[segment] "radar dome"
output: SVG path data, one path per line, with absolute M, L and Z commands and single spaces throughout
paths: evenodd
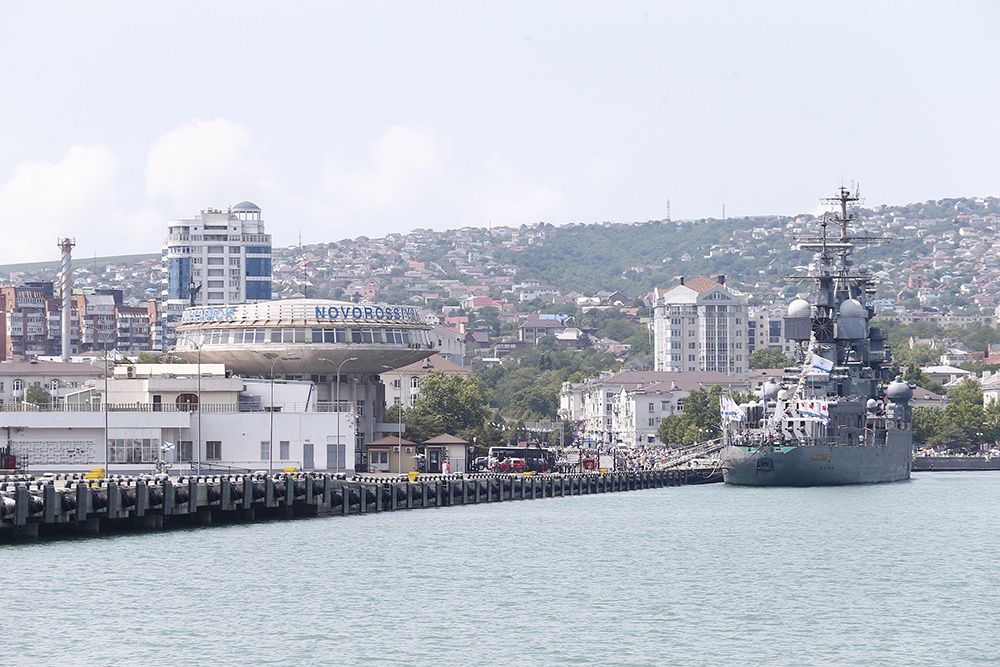
M 788 317 L 793 318 L 806 318 L 811 317 L 811 306 L 808 301 L 801 299 L 795 299 L 789 304 L 787 312 Z
M 913 396 L 913 390 L 907 382 L 903 381 L 901 377 L 897 376 L 895 380 L 889 384 L 886 390 L 886 395 L 888 399 L 894 403 L 905 403 L 911 400 Z
M 867 315 L 864 306 L 857 299 L 846 299 L 840 306 L 840 317 L 863 318 Z

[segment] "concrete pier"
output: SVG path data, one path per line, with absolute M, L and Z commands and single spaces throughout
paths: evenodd
M 173 477 L 163 475 L 89 480 L 79 475 L 15 476 L 0 477 L 0 542 L 137 530 L 163 530 L 171 527 L 299 517 L 361 514 L 408 509 L 440 508 L 449 506 L 629 491 L 687 484 L 687 473 L 683 470 L 648 470 L 627 472 L 516 475 L 485 473 L 454 475 L 385 476 L 364 475 L 348 478 L 342 474 L 310 473 L 281 473 L 274 475 L 225 475 Z

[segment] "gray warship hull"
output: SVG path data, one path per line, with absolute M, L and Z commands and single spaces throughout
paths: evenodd
M 723 450 L 724 481 L 729 484 L 755 486 L 818 486 L 881 483 L 909 480 L 913 458 L 912 440 L 909 430 L 890 433 L 885 445 L 808 445 L 758 448 L 730 446 Z

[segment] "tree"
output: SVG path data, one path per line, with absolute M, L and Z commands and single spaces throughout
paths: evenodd
M 949 448 L 970 451 L 977 450 L 984 435 L 985 413 L 983 405 L 983 391 L 978 381 L 967 376 L 961 383 L 949 390 L 949 402 L 945 410 L 946 423 L 944 429 L 935 435 L 941 437 L 946 436 L 952 440 L 945 443 Z
M 51 396 L 47 390 L 39 384 L 34 386 L 31 386 L 26 389 L 24 397 L 25 402 L 40 406 L 48 406 L 51 401 Z
M 684 400 L 684 411 L 682 415 L 674 415 L 661 420 L 658 432 L 659 439 L 665 443 L 677 443 L 688 445 L 717 437 L 721 431 L 720 398 L 723 391 L 721 386 L 716 385 L 706 389 L 695 389 Z
M 492 414 L 485 404 L 481 393 L 478 378 L 434 371 L 423 378 L 420 385 L 420 392 L 412 408 L 404 411 L 406 430 L 409 439 L 419 442 L 446 433 L 470 440 L 481 431 Z
M 785 355 L 781 350 L 774 348 L 763 348 L 757 350 L 750 355 L 749 360 L 749 367 L 752 369 L 775 369 L 784 368 L 795 363 L 794 361 Z

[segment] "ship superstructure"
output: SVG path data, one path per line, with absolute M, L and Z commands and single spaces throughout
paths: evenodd
M 809 298 L 791 301 L 784 321 L 786 338 L 794 342 L 797 366 L 787 369 L 780 382 L 768 381 L 761 388 L 759 399 L 739 405 L 727 397 L 723 404 L 725 482 L 733 484 L 768 486 L 802 486 L 885 482 L 909 479 L 912 460 L 911 387 L 900 379 L 889 381 L 890 351 L 882 331 L 872 326 L 874 287 L 871 277 L 853 268 L 851 256 L 857 243 L 883 241 L 877 237 L 851 236 L 848 230 L 857 219 L 851 208 L 861 198 L 842 186 L 836 198 L 825 200 L 837 209 L 820 220 L 821 235 L 802 239 L 799 247 L 816 253 L 807 276 L 796 276 L 813 284 Z

